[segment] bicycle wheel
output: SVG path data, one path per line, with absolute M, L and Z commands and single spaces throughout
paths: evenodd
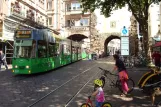
M 161 100 L 157 105 L 156 107 L 161 107 Z
M 89 104 L 85 103 L 84 103 L 79 107 L 91 107 Z
M 135 86 L 135 85 L 134 81 L 130 78 L 127 80 L 127 84 L 129 89 L 128 93 L 131 93 L 133 90 Z M 122 89 L 121 81 L 119 80 L 116 81 L 116 86 L 118 87 L 121 92 L 123 92 Z
M 101 107 L 112 107 L 112 105 L 108 102 L 104 102 Z

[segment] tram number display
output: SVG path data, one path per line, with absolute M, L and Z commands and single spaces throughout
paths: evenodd
M 16 34 L 16 38 L 31 38 L 31 31 L 17 31 Z

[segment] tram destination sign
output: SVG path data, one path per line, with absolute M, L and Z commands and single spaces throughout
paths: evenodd
M 27 30 L 20 30 L 22 31 L 17 31 L 16 34 L 16 38 L 31 38 L 31 31 Z

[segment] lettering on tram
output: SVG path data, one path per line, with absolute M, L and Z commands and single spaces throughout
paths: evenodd
M 15 38 L 31 38 L 31 31 L 27 30 L 23 31 L 25 30 L 21 31 L 17 31 L 15 36 L 17 37 Z

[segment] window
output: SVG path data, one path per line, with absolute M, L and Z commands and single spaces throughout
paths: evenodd
M 48 25 L 52 25 L 52 17 L 49 17 L 48 20 Z
M 66 23 L 68 28 L 70 25 L 70 20 L 66 20 L 68 21 Z
M 59 56 L 61 52 L 60 44 L 59 43 L 55 43 L 54 46 L 54 56 Z
M 52 1 L 49 1 L 47 4 L 47 8 L 48 10 L 52 10 Z
M 78 11 L 81 7 L 81 4 L 80 3 L 76 3 L 76 7 Z
M 70 55 L 71 51 L 70 46 L 68 45 L 63 45 L 63 51 L 64 55 Z
M 72 52 L 73 54 L 77 54 L 77 47 L 72 46 Z
M 36 42 L 37 41 L 33 40 L 31 53 L 31 58 L 35 58 L 36 56 Z
M 16 40 L 15 42 L 14 53 L 14 57 L 17 58 L 31 58 L 31 53 L 32 55 L 31 51 L 32 53 L 32 45 L 33 41 L 31 40 Z
M 76 7 L 73 7 L 73 10 L 76 10 Z
M 81 19 L 80 21 L 80 25 L 83 26 L 88 26 L 89 25 L 88 20 L 89 19 Z
M 71 8 L 70 4 L 67 4 L 67 11 L 70 11 L 71 9 Z
M 71 4 L 72 6 L 72 10 L 78 10 L 82 8 L 82 7 L 81 3 L 73 3 Z
M 70 26 L 75 26 L 75 20 L 73 19 L 71 20 L 70 21 Z
M 51 57 L 55 55 L 54 52 L 55 54 L 54 49 L 54 44 L 50 43 L 49 44 L 49 57 Z
M 43 58 L 47 57 L 47 49 L 46 42 L 42 40 L 39 40 L 38 43 L 38 56 L 39 58 Z

